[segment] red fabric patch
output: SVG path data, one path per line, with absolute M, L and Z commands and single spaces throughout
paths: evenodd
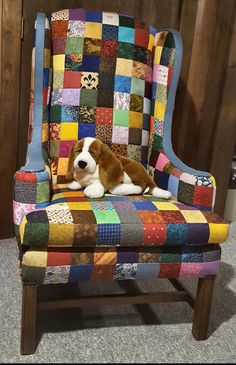
M 171 81 L 172 80 L 173 68 L 171 67 L 169 67 L 168 73 L 167 86 L 170 87 Z
M 175 278 L 180 276 L 181 264 L 182 263 L 175 263 L 171 262 L 173 263 L 161 263 L 160 267 L 160 271 L 158 277 L 161 278 L 161 277 L 166 278 Z
M 112 280 L 114 276 L 115 269 L 115 265 L 94 265 L 93 268 L 91 280 Z
M 213 187 L 199 186 L 195 186 L 194 189 L 193 205 L 199 206 L 210 207 L 211 207 L 212 203 L 213 193 Z
M 37 177 L 35 173 L 31 172 L 27 173 L 28 172 L 17 171 L 19 172 L 16 172 L 15 176 L 15 180 L 19 181 L 30 182 L 37 182 Z
M 104 40 L 102 41 L 101 50 L 101 56 L 106 57 L 116 57 L 118 45 L 118 43 L 117 41 L 109 40 Z
M 178 223 L 186 223 L 185 219 L 181 213 L 180 211 L 161 211 L 161 216 L 162 214 L 163 219 L 166 224 L 171 223 L 173 224 Z
M 135 29 L 135 45 L 147 48 L 148 47 L 149 39 L 149 33 L 146 29 L 142 29 L 138 28 L 139 29 Z
M 54 266 L 67 265 L 71 265 L 72 263 L 71 253 L 69 252 L 48 252 L 47 262 L 47 266 Z
M 144 224 L 144 244 L 147 245 L 157 244 L 161 245 L 165 243 L 166 239 L 166 228 L 165 224 Z
M 62 37 L 66 37 L 67 36 L 68 22 L 67 20 L 60 20 L 56 21 L 52 21 L 51 28 L 52 26 L 52 38 Z
M 48 90 L 48 88 L 44 88 L 43 91 L 43 105 L 47 105 Z
M 111 108 L 106 108 L 100 107 L 102 108 L 96 108 L 96 124 L 103 125 L 112 125 L 113 119 L 113 109 Z
M 68 71 L 64 73 L 64 88 L 80 88 L 81 84 L 81 72 L 74 72 Z

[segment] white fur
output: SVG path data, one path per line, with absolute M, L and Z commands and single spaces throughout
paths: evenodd
M 85 188 L 84 192 L 85 196 L 89 197 L 90 198 L 99 198 L 103 196 L 105 192 L 105 190 L 103 186 L 100 181 L 95 181 L 90 185 Z
M 155 187 L 152 192 L 152 194 L 153 196 L 162 198 L 166 199 L 170 198 L 171 194 L 169 191 L 161 189 L 157 187 Z
M 133 183 L 128 184 L 124 183 L 122 184 L 120 184 L 108 190 L 111 194 L 120 195 L 124 195 L 139 194 L 142 192 L 142 188 L 140 186 L 132 184 Z
M 71 190 L 78 190 L 82 188 L 82 187 L 77 181 L 73 181 L 69 183 L 68 182 L 67 187 Z
M 89 173 L 93 174 L 96 170 L 97 164 L 96 166 L 96 162 L 93 158 L 89 152 L 90 145 L 95 141 L 95 138 L 91 137 L 88 137 L 84 139 L 84 143 L 82 151 L 76 158 L 74 161 L 74 166 L 75 170 L 82 171 L 86 172 L 87 174 Z M 80 169 L 78 165 L 79 161 L 84 161 L 88 164 L 87 165 L 85 169 Z

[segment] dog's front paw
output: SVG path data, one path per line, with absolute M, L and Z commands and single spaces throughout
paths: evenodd
M 68 189 L 73 190 L 79 190 L 83 187 L 76 181 L 73 181 L 67 184 Z
M 101 183 L 93 183 L 85 188 L 84 193 L 87 197 L 92 198 L 99 198 L 103 196 L 105 192 L 105 190 Z

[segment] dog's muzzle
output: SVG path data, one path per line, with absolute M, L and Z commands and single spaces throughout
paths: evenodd
M 83 169 L 87 166 L 87 162 L 80 160 L 78 163 L 79 168 Z

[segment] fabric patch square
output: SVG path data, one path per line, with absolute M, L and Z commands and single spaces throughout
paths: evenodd
M 179 183 L 179 187 L 178 191 L 177 200 L 181 201 L 186 204 L 188 205 L 192 205 L 193 201 L 194 191 L 194 186 L 190 184 L 184 182 L 180 180 Z
M 49 226 L 49 237 L 48 246 L 54 246 L 56 242 L 57 247 L 58 246 L 72 246 L 73 238 L 74 227 L 73 224 L 57 224 L 51 223 Z
M 143 120 L 143 116 L 142 113 L 138 112 L 130 111 L 129 114 L 129 127 L 132 128 L 138 128 L 142 129 Z
M 79 139 L 81 139 L 87 137 L 96 137 L 96 131 L 95 133 L 96 128 L 95 123 L 80 123 L 79 126 L 79 131 L 78 135 Z
M 102 12 L 98 11 L 92 11 L 86 10 L 86 21 L 89 22 L 94 22 L 101 23 L 102 21 Z
M 130 102 L 130 95 L 129 93 L 115 92 L 114 93 L 114 108 L 116 109 L 125 110 L 129 110 Z
M 113 280 L 115 268 L 115 265 L 109 265 L 105 264 L 107 265 L 94 265 L 93 268 L 91 280 L 93 281 L 100 280 Z
M 107 108 L 97 107 L 96 110 L 96 124 L 103 125 L 110 125 L 112 124 L 113 116 L 113 109 L 111 108 Z
M 137 95 L 131 94 L 130 97 L 130 110 L 133 111 L 142 113 L 143 111 L 143 97 Z
M 157 210 L 139 210 L 138 212 L 141 219 L 144 224 L 150 224 L 154 225 L 157 224 L 164 223 L 164 221 L 162 217 L 160 212 Z
M 155 210 L 157 209 L 155 205 L 151 202 L 133 202 L 133 204 L 137 210 Z
M 97 103 L 97 90 L 95 89 L 86 89 L 82 88 L 80 94 L 80 104 L 81 106 L 85 106 L 96 107 Z
M 147 245 L 162 245 L 165 243 L 166 239 L 166 228 L 165 224 L 161 224 L 160 223 L 156 224 L 144 224 L 144 244 Z
M 61 140 L 77 140 L 78 138 L 78 123 L 61 123 Z
M 80 20 L 69 20 L 68 24 L 68 28 L 67 35 L 69 37 L 84 37 L 85 26 L 85 22 L 84 22 Z
M 51 284 L 68 283 L 70 267 L 70 265 L 64 265 L 62 266 L 47 266 L 46 268 L 44 280 L 43 284 Z
M 89 265 L 74 265 L 70 266 L 69 278 L 69 282 L 73 282 L 74 283 L 82 281 L 86 281 L 91 280 L 92 273 L 93 269 L 93 265 L 91 264 L 87 264 Z
M 167 224 L 166 228 L 167 232 L 167 235 L 166 244 L 177 245 L 183 245 L 187 243 L 188 243 L 188 225 L 186 224 Z
M 99 57 L 97 56 L 90 55 L 87 55 L 83 56 L 82 66 L 82 70 L 86 72 L 98 72 L 99 70 Z
M 135 45 L 147 48 L 148 47 L 149 39 L 149 33 L 147 29 L 137 28 L 135 30 Z
M 148 64 L 148 60 L 150 56 L 149 55 L 151 54 L 146 48 L 135 45 L 134 48 L 134 60 L 137 61 L 142 62 L 140 63 Z
M 64 72 L 60 71 L 54 71 L 53 84 L 53 88 L 56 89 L 61 89 L 63 88 Z
M 82 69 L 82 55 L 80 54 L 66 54 L 65 57 L 65 71 L 81 71 Z
M 115 86 L 114 91 L 126 93 L 130 93 L 131 87 L 131 78 L 129 77 L 122 76 L 116 75 L 115 78 Z
M 65 176 L 67 172 L 68 160 L 68 158 L 60 157 L 58 160 L 57 174 L 61 176 Z
M 99 39 L 89 38 L 85 38 L 84 41 L 84 54 L 87 55 L 100 55 L 101 47 L 101 40 Z
M 137 145 L 129 144 L 127 148 L 127 153 L 129 158 L 133 159 L 139 162 L 141 162 L 141 146 Z
M 161 103 L 166 104 L 167 102 L 167 90 L 166 86 L 159 84 L 157 84 L 156 93 L 156 100 L 160 102 Z
M 112 245 L 119 244 L 120 242 L 120 225 L 118 224 L 98 224 L 98 229 L 97 244 L 107 244 Z
M 100 139 L 102 142 L 108 144 L 110 146 L 111 146 L 112 140 L 112 125 L 96 125 L 96 138 Z
M 37 184 L 24 181 L 20 181 L 16 180 L 15 183 L 14 190 L 15 188 L 15 193 L 14 200 L 17 202 L 28 204 L 34 204 L 36 201 L 36 196 Z
M 83 51 L 84 39 L 79 37 L 67 37 L 65 53 L 68 54 L 83 54 Z
M 87 245 L 88 243 L 89 242 L 91 246 L 95 246 L 96 245 L 97 233 L 97 224 L 92 224 L 87 222 L 86 224 L 76 224 L 74 225 L 74 229 L 73 246 Z
M 195 186 L 194 189 L 194 194 L 193 205 L 206 207 L 210 207 L 212 203 L 213 193 L 213 188 L 206 186 Z
M 60 224 L 68 224 L 73 223 L 73 219 L 70 210 L 66 209 L 48 209 L 47 212 L 48 220 L 51 225 L 51 223 Z
M 94 253 L 94 264 L 97 265 L 111 265 L 116 264 L 116 259 L 117 255 L 116 250 L 115 250 L 112 248 L 105 248 L 101 251 L 96 249 Z
M 134 29 L 126 27 L 120 26 L 119 29 L 118 34 L 118 38 L 119 42 L 124 42 L 133 44 L 134 43 L 134 39 L 135 33 Z
M 69 19 L 72 20 L 76 20 L 80 19 L 81 21 L 85 21 L 85 9 L 69 9 Z
M 82 210 L 84 211 L 78 210 L 72 210 L 71 212 L 73 219 L 73 223 L 76 224 L 96 224 L 96 220 L 94 215 L 92 211 L 93 210 Z
M 137 263 L 139 260 L 139 252 L 134 249 L 130 248 L 125 248 L 119 247 L 117 250 L 117 263 L 121 264 L 124 263 Z
M 92 202 L 91 200 L 91 205 L 93 210 L 113 210 L 114 208 L 111 202 L 107 201 L 109 202 L 100 201 Z
M 54 123 L 50 123 L 49 126 L 49 130 L 50 140 L 60 140 L 60 124 Z
M 30 223 L 48 223 L 48 217 L 46 212 L 44 211 L 34 211 L 33 213 L 29 212 L 28 211 L 27 218 L 27 222 Z
M 160 263 L 150 263 L 140 264 L 139 262 L 138 266 L 137 277 L 138 280 L 147 279 L 155 279 L 158 277 L 160 269 Z
M 111 148 L 113 153 L 116 153 L 121 155 L 122 156 L 127 157 L 127 145 L 122 144 L 118 144 L 112 143 L 112 144 Z
M 128 127 L 129 125 L 129 112 L 126 110 L 124 110 L 114 109 L 113 123 L 114 125 Z
M 170 263 L 161 263 L 160 267 L 159 276 L 157 277 L 162 278 L 178 278 L 180 275 L 181 267 L 181 263 L 176 262 L 172 262 Z
M 135 27 L 134 18 L 129 16 L 123 15 L 119 15 L 119 25 L 125 27 L 133 28 Z
M 117 212 L 120 212 L 128 210 L 131 211 L 129 210 L 134 210 L 135 208 L 133 204 L 131 202 L 127 201 L 116 201 L 112 203 L 114 204 L 113 205 Z
M 114 277 L 115 280 L 128 280 L 136 279 L 137 277 L 138 266 L 135 262 L 134 264 L 127 263 L 123 264 L 117 264 L 116 267 Z
M 118 40 L 118 27 L 113 25 L 103 24 L 103 29 L 102 38 L 105 40 Z
M 101 23 L 91 22 L 86 22 L 85 27 L 85 31 L 84 36 L 87 38 L 92 38 L 101 39 L 102 37 L 102 25 Z
M 118 46 L 117 57 L 122 58 L 129 59 L 133 60 L 134 50 L 134 45 L 129 43 L 119 42 Z
M 138 213 L 135 209 L 131 209 L 127 211 L 122 210 L 122 211 L 117 212 L 121 223 L 130 224 L 132 224 L 137 225 L 137 224 L 141 225 L 141 221 Z
M 181 210 L 181 212 L 185 219 L 187 223 L 207 223 L 207 221 L 205 217 L 202 213 L 201 211 L 197 210 Z
M 58 55 L 63 54 L 65 53 L 66 43 L 66 37 L 56 37 L 58 38 L 54 38 L 52 41 L 53 55 Z
M 162 216 L 165 223 L 173 223 L 171 224 L 178 223 L 186 223 L 185 219 L 181 213 L 180 211 L 174 211 L 169 210 L 171 211 L 160 211 Z
M 80 89 L 76 89 L 72 88 L 74 89 L 63 89 L 62 92 L 62 103 L 68 105 L 76 106 L 80 105 Z
M 81 87 L 87 89 L 95 89 L 96 91 L 98 84 L 98 73 L 94 72 L 82 72 L 81 75 Z
M 119 218 L 115 210 L 93 210 L 94 214 L 96 218 L 97 224 L 119 224 L 120 222 Z
M 103 57 L 112 58 L 116 57 L 117 54 L 118 42 L 113 40 L 102 40 L 101 47 L 101 56 Z
M 141 145 L 144 146 L 148 146 L 149 140 L 149 132 L 145 130 L 142 130 L 142 138 Z
M 118 126 L 113 126 L 113 130 L 112 143 L 125 144 L 127 145 L 128 143 L 129 133 L 129 129 L 128 127 Z
M 96 108 L 94 107 L 84 106 L 80 106 L 80 114 L 79 119 L 81 123 L 95 123 L 96 119 Z
M 137 128 L 130 128 L 129 131 L 129 144 L 140 145 L 141 145 L 142 137 L 142 130 Z
M 121 58 L 117 58 L 116 67 L 116 72 L 115 70 L 116 75 L 118 75 L 132 77 L 133 61 L 131 60 Z
M 113 100 L 114 102 L 113 92 L 110 92 L 112 91 L 105 89 L 107 88 L 101 89 L 99 88 L 98 92 L 97 101 L 97 106 L 100 107 L 109 108 L 113 108 Z
M 192 224 L 188 224 L 188 231 L 187 242 L 193 244 L 207 244 L 209 239 L 209 226 L 208 224 L 200 223 L 194 223 Z
M 103 12 L 102 15 L 102 22 L 103 24 L 107 24 L 112 25 L 119 26 L 119 15 L 115 13 L 109 12 Z
M 59 156 L 62 157 L 68 157 L 69 155 L 70 150 L 71 148 L 74 144 L 74 142 L 70 141 L 61 141 L 60 144 L 60 149 Z
M 80 88 L 81 84 L 81 72 L 77 72 L 75 71 L 73 72 L 69 71 L 64 73 L 64 88 L 70 88 L 68 89 L 75 88 Z
M 139 95 L 143 97 L 144 97 L 145 84 L 144 80 L 135 78 L 132 78 L 131 85 L 131 94 L 134 94 Z
M 143 238 L 144 240 L 143 233 L 143 228 L 142 224 L 135 224 L 137 225 L 126 223 L 122 223 L 121 226 L 121 237 L 120 244 L 123 245 L 135 245 L 133 246 L 142 245 L 143 243 Z
M 116 65 L 116 60 L 117 59 L 113 58 L 100 57 L 100 72 L 101 72 L 113 75 L 114 76 Z
M 157 207 L 157 209 L 161 211 L 161 210 L 170 211 L 179 211 L 179 209 L 177 205 L 168 201 L 164 201 L 165 200 L 161 201 L 156 201 L 152 203 Z
M 61 20 L 59 21 L 53 21 L 51 25 L 52 29 L 53 38 L 62 37 L 66 37 L 67 34 L 68 20 Z
M 136 78 L 140 79 L 145 80 L 145 74 L 147 66 L 144 64 L 140 62 L 136 61 L 134 61 L 133 64 L 133 70 L 132 77 L 135 78 Z
M 59 155 L 59 147 L 60 141 L 58 140 L 51 140 L 50 142 L 50 146 L 49 150 L 51 158 L 52 157 L 58 157 Z M 53 162 L 51 162 L 51 165 L 53 165 Z
M 64 105 L 62 107 L 62 121 L 65 122 L 75 122 L 79 120 L 79 108 L 78 106 Z
M 56 89 L 52 91 L 51 101 L 51 105 L 53 106 L 57 105 L 61 105 L 62 103 L 62 90 L 64 89 Z

